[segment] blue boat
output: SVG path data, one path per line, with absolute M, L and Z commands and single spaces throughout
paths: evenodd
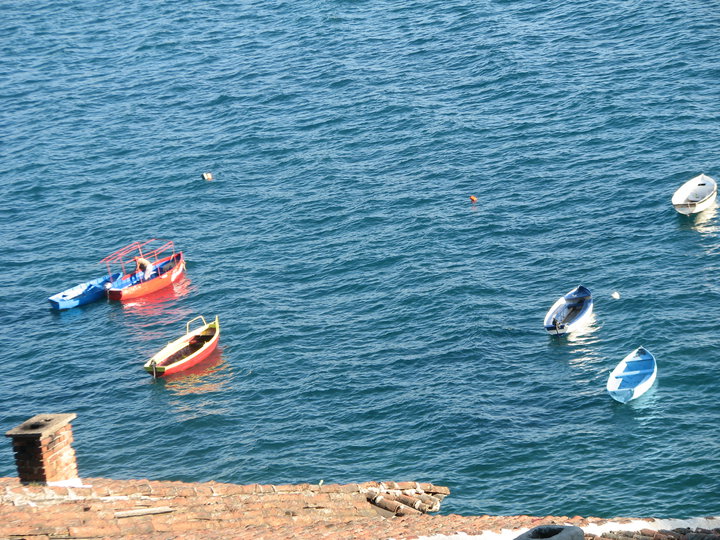
M 106 286 L 120 278 L 121 273 L 119 272 L 110 275 L 106 275 L 96 279 L 83 283 L 77 285 L 54 295 L 48 298 L 52 308 L 58 310 L 64 310 L 96 301 L 106 296 Z
M 593 312 L 593 301 L 591 291 L 585 287 L 580 285 L 563 296 L 558 299 L 548 311 L 544 320 L 544 326 L 547 332 L 554 335 L 559 335 L 566 334 L 580 329 L 586 325 L 589 321 Z
M 625 403 L 642 395 L 653 385 L 657 375 L 657 364 L 654 356 L 643 347 L 639 347 L 624 358 L 611 372 L 607 384 L 607 391 L 614 400 Z

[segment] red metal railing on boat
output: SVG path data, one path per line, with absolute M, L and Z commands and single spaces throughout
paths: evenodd
M 171 252 L 174 256 L 175 252 L 173 241 L 167 241 L 154 238 L 143 242 L 134 242 L 112 253 L 99 261 L 106 264 L 109 275 L 111 272 L 111 264 L 119 264 L 122 269 L 123 275 L 127 273 L 125 269 L 125 264 L 131 262 L 136 257 L 142 257 L 147 259 L 154 263 L 160 259 L 161 254 Z M 153 247 L 153 243 L 157 244 L 159 242 L 165 242 L 158 247 Z

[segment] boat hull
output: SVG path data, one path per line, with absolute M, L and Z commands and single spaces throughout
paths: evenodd
M 546 314 L 544 321 L 544 326 L 547 332 L 552 335 L 563 335 L 580 330 L 586 326 L 591 319 L 593 311 L 593 301 L 591 293 L 588 289 L 582 286 L 578 286 L 556 301 Z
M 715 203 L 716 195 L 710 198 L 697 204 L 689 203 L 674 205 L 675 210 L 680 213 L 684 215 L 690 215 L 699 213 L 707 209 Z
M 681 214 L 686 215 L 697 214 L 709 208 L 715 204 L 717 195 L 717 185 L 714 179 L 708 176 L 701 174 L 684 183 L 675 193 L 672 198 L 672 203 L 675 210 Z
M 145 363 L 144 369 L 154 377 L 161 377 L 186 370 L 198 364 L 209 357 L 216 348 L 220 338 L 220 325 L 217 315 L 214 321 L 207 324 L 202 316 L 187 322 L 187 330 L 185 335 L 170 343 Z M 189 327 L 191 323 L 199 318 L 203 319 L 203 325 L 190 333 Z
M 141 272 L 136 272 L 127 275 L 113 285 L 107 292 L 109 300 L 122 301 L 128 300 L 146 295 L 162 289 L 180 280 L 185 271 L 185 263 L 183 253 L 179 252 L 158 262 L 155 270 L 149 279 L 144 279 Z
M 64 310 L 94 302 L 104 298 L 106 294 L 106 284 L 110 283 L 119 279 L 121 275 L 119 272 L 114 274 L 103 276 L 90 281 L 79 284 L 73 287 L 49 297 L 48 300 L 52 308 L 56 310 Z
M 606 388 L 612 398 L 621 403 L 626 403 L 641 396 L 654 384 L 657 374 L 657 366 L 654 356 L 644 348 L 640 347 L 629 354 L 614 368 L 609 377 Z

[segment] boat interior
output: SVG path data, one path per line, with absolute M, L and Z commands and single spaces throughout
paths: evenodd
M 706 199 L 713 194 L 703 191 L 694 191 L 689 194 L 687 198 L 688 202 L 693 203 L 697 203 L 702 201 Z M 706 184 L 701 184 L 698 186 L 703 186 Z
M 158 276 L 166 273 L 176 267 L 181 257 L 181 254 L 177 253 L 167 260 L 162 263 L 156 267 Z
M 716 191 L 716 184 L 713 182 L 709 182 L 703 179 L 699 179 L 693 184 L 686 185 L 686 186 L 684 191 L 679 191 L 677 199 L 674 196 L 673 204 L 677 205 L 680 204 L 690 205 L 697 204 L 715 195 Z
M 654 366 L 652 360 L 646 357 L 639 357 L 627 361 L 624 371 L 615 375 L 616 379 L 620 379 L 618 387 L 619 389 L 625 388 L 634 387 L 650 376 L 654 371 Z
M 181 254 L 177 253 L 168 259 L 158 264 L 154 262 L 155 268 L 148 278 L 151 279 L 161 276 L 176 267 L 181 258 Z M 134 285 L 147 280 L 145 279 L 142 271 L 137 270 L 123 277 L 122 281 L 119 279 L 117 283 L 113 282 L 114 288 L 122 288 L 130 285 Z
M 560 324 L 566 324 L 570 322 L 577 317 L 583 307 L 583 302 L 577 302 L 579 303 L 566 304 L 563 309 L 558 312 L 558 316 L 557 318 Z
M 191 338 L 186 345 L 173 354 L 162 360 L 156 365 L 160 366 L 169 366 L 186 358 L 203 348 L 205 344 L 212 340 L 216 333 L 216 330 L 213 326 L 206 331 Z

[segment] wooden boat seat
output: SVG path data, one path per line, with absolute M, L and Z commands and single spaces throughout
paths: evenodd
M 647 369 L 632 371 L 625 372 L 617 375 L 614 377 L 618 378 L 622 378 L 636 375 L 652 373 L 655 370 L 651 368 L 652 369 Z
M 191 345 L 197 344 L 201 344 L 211 340 L 214 336 L 214 332 L 213 334 L 200 334 L 193 337 L 190 342 Z

